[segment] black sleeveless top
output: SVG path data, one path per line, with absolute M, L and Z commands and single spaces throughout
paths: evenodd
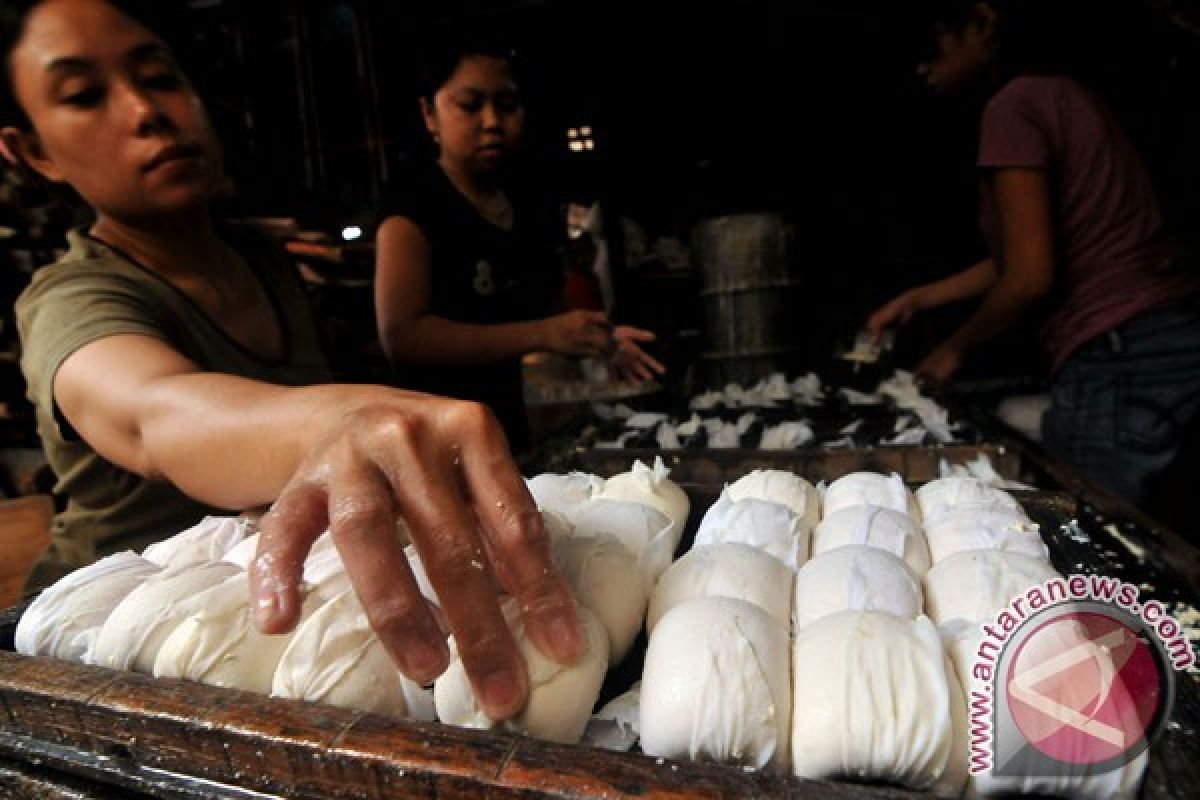
M 561 292 L 563 273 L 554 248 L 563 236 L 557 226 L 557 208 L 542 194 L 508 192 L 515 213 L 512 230 L 502 229 L 487 221 L 457 189 L 438 165 L 429 163 L 411 166 L 389 189 L 381 218 L 400 215 L 419 227 L 430 244 L 430 313 L 456 322 L 485 325 L 535 320 L 551 315 Z M 522 389 L 520 360 L 516 358 L 485 365 L 444 367 L 402 364 L 394 366 L 397 386 L 486 403 L 501 421 L 514 451 L 528 446 L 528 433 Z

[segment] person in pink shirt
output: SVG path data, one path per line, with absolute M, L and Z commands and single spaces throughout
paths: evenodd
M 1171 462 L 1200 403 L 1200 279 L 1170 240 L 1148 175 L 1136 151 L 1103 101 L 1082 83 L 1050 65 L 1029 34 L 1037 2 L 990 0 L 941 0 L 932 4 L 937 56 L 917 68 L 932 89 L 949 95 L 988 81 L 992 92 L 982 114 L 977 164 L 980 176 L 980 222 L 991 256 L 951 276 L 902 293 L 869 316 L 867 328 L 875 334 L 906 322 L 919 311 L 980 296 L 975 313 L 917 365 L 918 374 L 935 384 L 948 382 L 972 349 L 1023 320 L 1037 320 L 1052 376 L 1052 402 L 1042 422 L 1046 446 L 1076 464 L 1083 472 L 1136 503 L 1145 499 L 1148 481 Z

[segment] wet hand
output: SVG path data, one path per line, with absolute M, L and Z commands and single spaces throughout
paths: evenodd
M 526 667 L 502 614 L 493 579 L 519 601 L 530 637 L 543 652 L 561 663 L 574 663 L 585 646 L 572 594 L 552 566 L 544 523 L 509 453 L 502 429 L 486 407 L 432 396 L 363 387 L 372 400 L 348 411 L 307 455 L 262 522 L 259 548 L 250 570 L 251 596 L 257 627 L 267 633 L 285 633 L 299 621 L 303 562 L 316 538 L 329 527 L 351 581 L 375 632 L 403 673 L 427 685 L 445 669 L 449 655 L 444 634 L 429 604 L 420 593 L 397 534 L 397 518 L 404 520 L 456 640 L 474 690 L 485 712 L 494 719 L 508 718 L 521 711 L 530 690 Z

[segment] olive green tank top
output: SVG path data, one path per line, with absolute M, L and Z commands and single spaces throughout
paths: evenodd
M 267 361 L 250 352 L 225 333 L 197 304 L 172 284 L 120 252 L 80 232 L 69 233 L 69 251 L 61 261 L 37 271 L 15 306 L 22 349 L 21 364 L 46 456 L 57 477 L 56 495 L 66 499 L 66 508 L 53 522 L 51 548 L 37 572 L 50 578 L 118 550 L 135 549 L 188 528 L 209 513 L 230 513 L 193 501 L 168 483 L 145 479 L 105 460 L 74 432 L 57 407 L 52 389 L 58 368 L 71 354 L 88 343 L 117 334 L 138 334 L 159 338 L 203 369 L 281 385 L 307 385 L 331 380 L 300 278 L 279 249 L 248 231 L 233 229 L 225 236 L 250 264 L 272 302 L 286 339 L 282 358 Z

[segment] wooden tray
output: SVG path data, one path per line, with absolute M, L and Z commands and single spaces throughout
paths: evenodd
M 242 798 L 285 797 L 318 800 L 329 798 L 676 798 L 905 798 L 920 794 L 884 786 L 804 781 L 723 767 L 547 743 L 511 734 L 471 730 L 338 709 L 190 683 L 18 655 L 10 651 L 20 607 L 0 613 L 0 789 L 14 775 L 36 787 L 42 772 L 55 771 L 95 788 L 94 793 L 63 792 L 62 797 L 85 797 Z M 1190 798 L 1200 779 L 1200 684 L 1194 674 L 1180 675 L 1172 723 L 1154 747 L 1142 794 L 1146 798 Z M 1018 493 L 1027 512 L 1043 527 L 1057 568 L 1073 573 L 1080 562 L 1107 574 L 1112 566 L 1097 558 L 1098 549 L 1110 547 L 1094 530 L 1095 541 L 1061 533 L 1062 525 L 1087 512 L 1071 496 L 1052 492 Z M 628 659 L 612 671 L 605 693 L 621 691 L 640 675 L 644 638 Z M 720 493 L 720 484 L 686 485 L 694 508 L 685 537 L 690 541 L 704 509 Z M 1165 566 L 1149 563 L 1136 566 L 1141 581 L 1186 592 Z M 29 797 L 53 797 L 30 788 Z

